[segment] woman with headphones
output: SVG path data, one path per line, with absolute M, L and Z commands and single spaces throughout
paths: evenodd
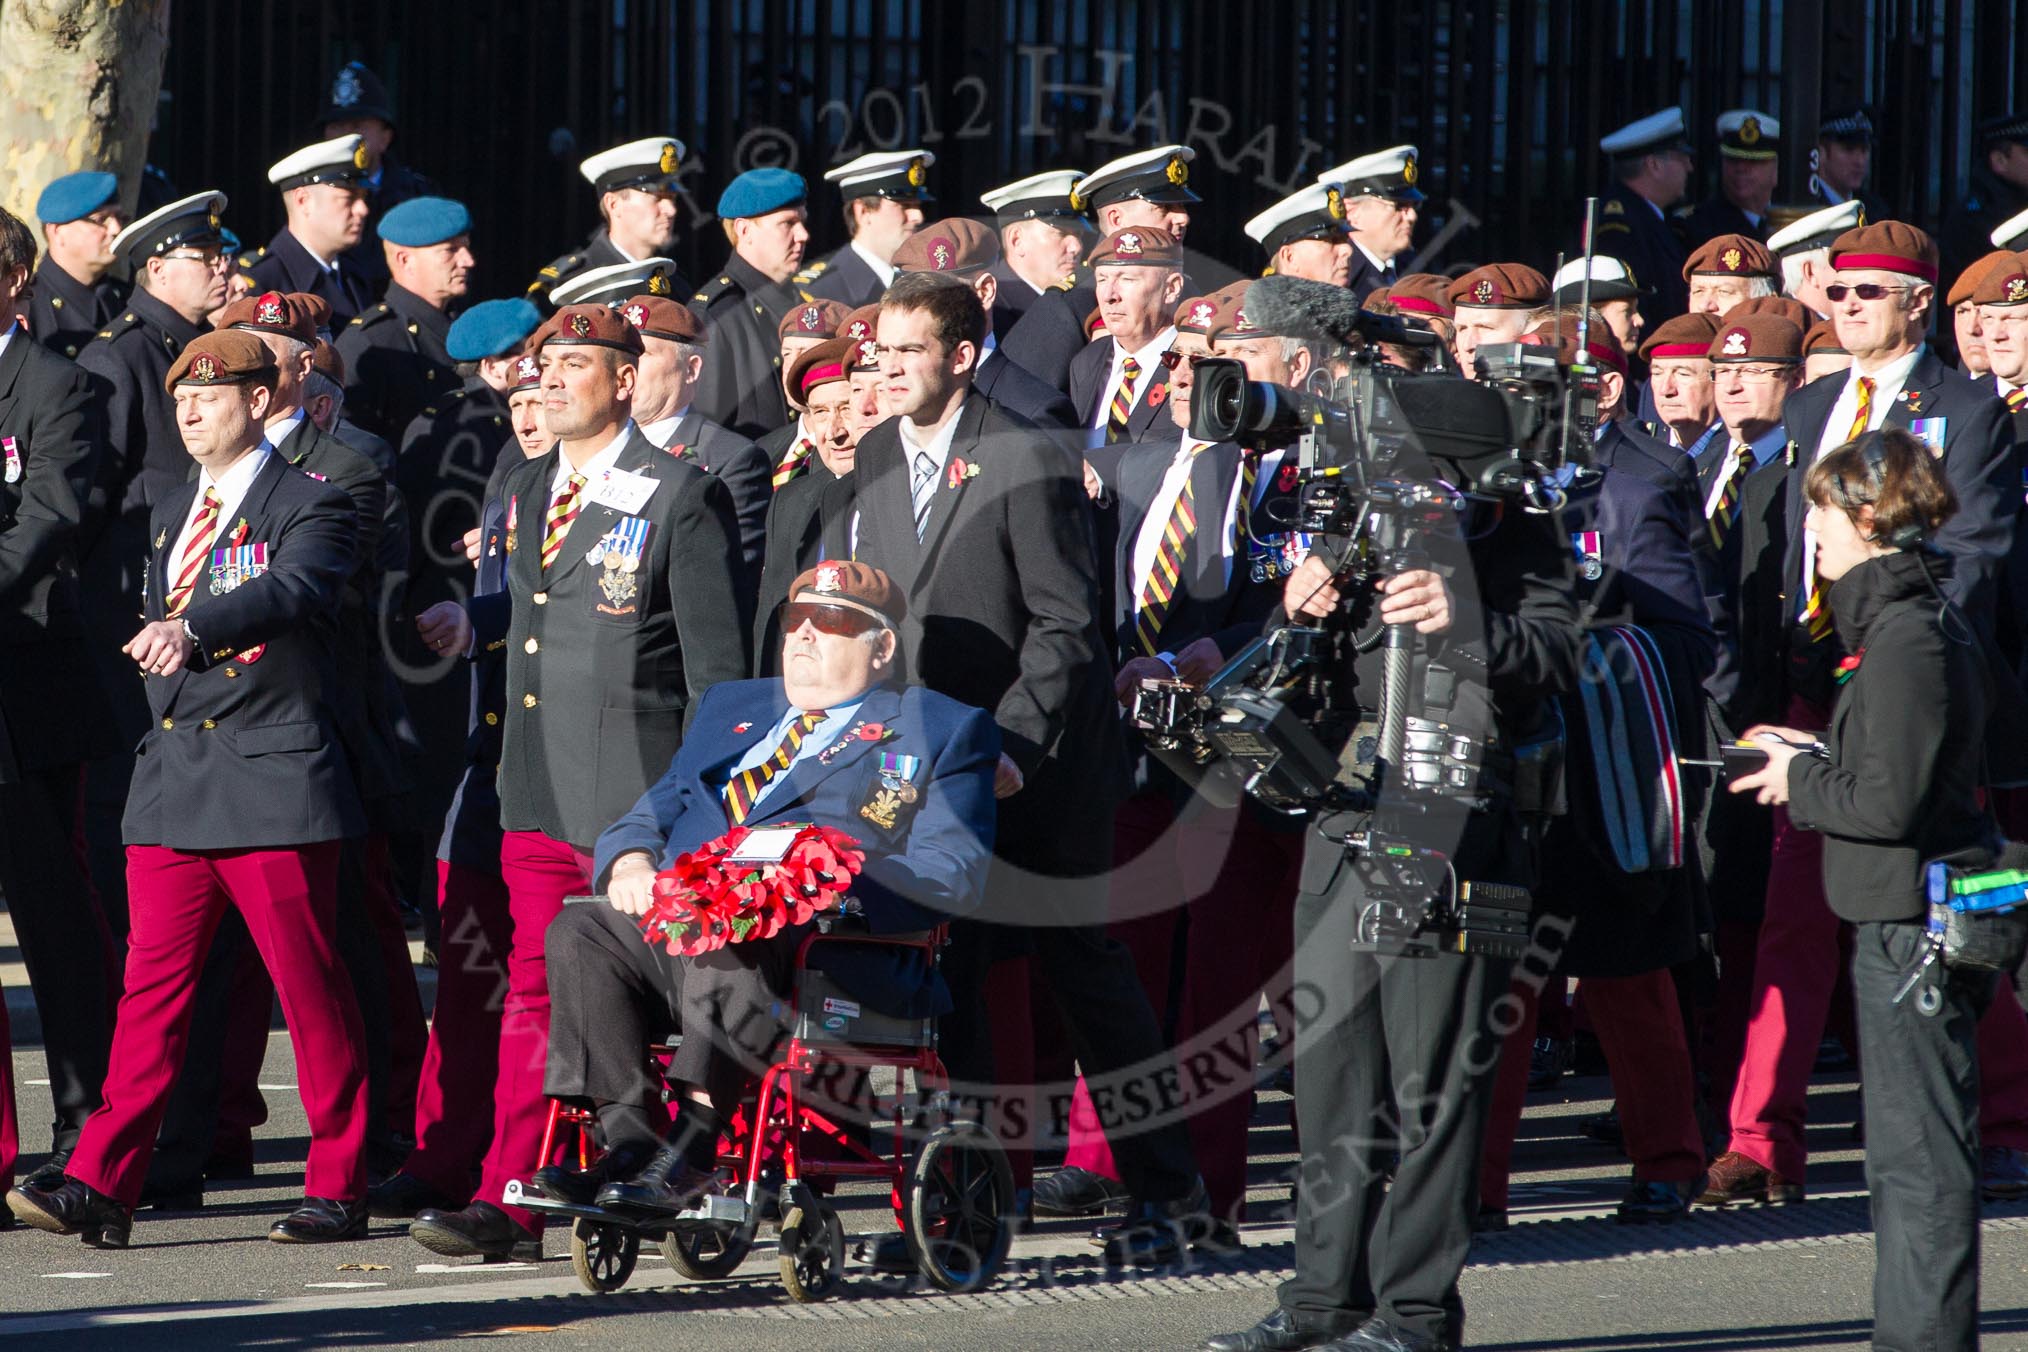
M 1745 739 L 1768 753 L 1767 765 L 1728 784 L 1733 793 L 1754 792 L 1762 804 L 1787 804 L 1792 821 L 1823 834 L 1825 892 L 1832 911 L 1855 926 L 1851 977 L 1861 1043 L 1867 1178 L 1876 1237 L 1875 1348 L 1972 1348 L 1977 1346 L 1980 1152 L 1975 1027 L 1994 991 L 1994 976 L 1930 965 L 1910 984 L 1927 951 L 1924 862 L 1999 838 L 1978 794 L 1988 702 L 1981 651 L 1964 617 L 1944 602 L 1938 588 L 1952 565 L 1924 543 L 1957 508 L 1951 487 L 1922 441 L 1901 429 L 1886 427 L 1828 453 L 1809 471 L 1804 487 L 1817 576 L 1824 581 L 1837 639 L 1847 655 L 1837 664 L 1838 698 L 1825 736 L 1765 725 L 1748 729 Z

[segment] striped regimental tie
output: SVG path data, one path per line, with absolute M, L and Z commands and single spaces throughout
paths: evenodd
M 167 593 L 165 615 L 172 619 L 181 616 L 188 607 L 197 578 L 202 574 L 212 545 L 218 534 L 222 503 L 214 489 L 206 487 L 198 514 L 193 521 L 189 540 L 180 557 L 174 582 Z
M 1135 357 L 1127 356 L 1123 361 L 1121 377 L 1113 395 L 1106 424 L 1106 443 L 1113 444 L 1126 436 L 1128 420 L 1135 401 L 1137 380 L 1140 374 L 1140 367 Z
M 1714 550 L 1721 548 L 1738 512 L 1744 480 L 1752 468 L 1751 450 L 1746 443 L 1735 443 L 1732 452 L 1732 462 L 1707 523 L 1708 532 Z
M 1164 529 L 1151 569 L 1141 591 L 1136 622 L 1136 636 L 1144 652 L 1151 657 L 1159 653 L 1161 630 L 1174 603 L 1190 541 L 1196 532 L 1197 521 L 1194 503 L 1194 486 L 1188 474 Z M 1201 446 L 1189 452 L 1193 461 Z
M 729 822 L 734 825 L 742 824 L 751 813 L 758 797 L 773 778 L 793 763 L 806 737 L 826 719 L 824 710 L 810 710 L 799 716 L 788 728 L 783 738 L 771 755 L 756 766 L 733 775 L 726 785 L 723 796 Z
M 545 517 L 545 530 L 540 557 L 541 569 L 546 571 L 559 555 L 571 525 L 579 513 L 582 491 L 587 481 L 583 475 L 573 474 L 568 477 L 566 485 L 551 502 Z

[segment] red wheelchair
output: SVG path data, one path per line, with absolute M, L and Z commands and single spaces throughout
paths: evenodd
M 947 936 L 945 926 L 913 937 L 879 937 L 834 929 L 828 916 L 800 942 L 795 961 L 792 996 L 795 1017 L 785 1044 L 759 1081 L 757 1097 L 739 1113 L 720 1141 L 718 1180 L 693 1208 L 673 1215 L 622 1213 L 548 1197 L 508 1182 L 505 1202 L 572 1222 L 572 1263 L 581 1282 L 592 1292 L 613 1292 L 632 1276 L 643 1241 L 654 1241 L 675 1272 L 696 1281 L 727 1278 L 745 1261 L 758 1237 L 769 1200 L 778 1200 L 778 1255 L 782 1284 L 799 1303 L 822 1300 L 835 1292 L 843 1277 L 847 1237 L 837 1211 L 817 1184 L 832 1180 L 887 1179 L 892 1209 L 916 1269 L 933 1287 L 950 1292 L 974 1291 L 993 1277 L 1011 1249 L 1015 1200 L 1011 1169 L 997 1137 L 977 1123 L 951 1118 L 949 1075 L 936 1051 L 935 1019 L 898 1019 L 864 1007 L 808 962 L 814 948 L 837 943 L 917 948 L 932 965 Z M 872 1131 L 871 1144 L 828 1115 L 810 1088 L 850 1071 L 868 1088 L 878 1070 L 892 1070 L 895 1088 L 869 1106 L 887 1106 L 885 1129 Z M 588 1170 L 601 1158 L 590 1111 L 552 1101 L 539 1164 L 566 1158 Z M 656 1073 L 662 1073 L 670 1047 L 649 1048 Z M 888 1155 L 873 1148 L 882 1133 L 891 1139 Z

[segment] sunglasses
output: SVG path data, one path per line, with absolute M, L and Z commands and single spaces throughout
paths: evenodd
M 791 635 L 807 621 L 821 633 L 843 637 L 852 637 L 887 627 L 879 617 L 851 607 L 824 603 L 791 601 L 784 603 L 781 613 L 782 633 Z
M 1164 368 L 1172 372 L 1187 359 L 1193 372 L 1202 361 L 1211 359 L 1208 354 L 1187 354 L 1171 349 L 1161 354 L 1159 359 Z
M 1887 285 L 1874 283 L 1851 285 L 1839 283 L 1825 286 L 1826 297 L 1834 303 L 1842 302 L 1850 295 L 1856 295 L 1860 300 L 1868 302 L 1880 300 L 1890 294 L 1907 290 L 1906 286 Z

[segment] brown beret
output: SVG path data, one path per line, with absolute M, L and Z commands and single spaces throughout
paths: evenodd
M 1836 333 L 1834 325 L 1828 321 L 1819 321 L 1810 328 L 1803 342 L 1802 349 L 1804 358 L 1820 355 L 1848 355 Z
M 1451 282 L 1446 290 L 1446 300 L 1454 307 L 1467 306 L 1502 309 L 1535 309 L 1547 304 L 1550 293 L 1549 281 L 1536 269 L 1517 263 L 1496 263 L 1483 266 Z
M 1758 241 L 1746 235 L 1727 234 L 1714 237 L 1691 253 L 1682 270 L 1682 277 L 1686 282 L 1695 274 L 1744 277 L 1762 276 L 1778 280 L 1780 273 L 1772 254 Z
M 1938 280 L 1938 250 L 1933 238 L 1925 231 L 1901 221 L 1883 221 L 1850 230 L 1839 236 L 1831 245 L 1832 267 L 1838 270 L 1884 270 L 1911 275 L 1933 284 Z
M 877 302 L 850 312 L 839 325 L 838 336 L 852 341 L 857 349 L 850 360 L 850 368 L 856 370 L 872 369 L 878 366 L 877 325 L 880 307 Z
M 1386 314 L 1398 314 L 1398 308 L 1393 304 L 1391 296 L 1391 286 L 1384 285 L 1373 288 L 1361 302 L 1361 308 L 1370 312 Z
M 1183 248 L 1173 235 L 1161 228 L 1149 226 L 1134 226 L 1119 230 L 1101 240 L 1085 260 L 1089 266 L 1150 266 L 1181 270 L 1183 262 Z
M 245 331 L 227 329 L 205 334 L 189 343 L 171 366 L 165 378 L 165 389 L 172 393 L 179 384 L 208 385 L 251 383 L 272 388 L 278 375 L 274 358 L 264 343 Z
M 2005 307 L 2028 304 L 2028 258 L 2009 253 L 2003 262 L 1987 269 L 1972 299 L 1979 304 Z
M 1658 358 L 1692 357 L 1705 358 L 1719 326 L 1718 319 L 1707 313 L 1699 312 L 1675 317 L 1663 323 L 1645 338 L 1640 349 L 1641 358 L 1651 362 Z
M 1536 324 L 1521 340 L 1524 344 L 1556 348 L 1558 362 L 1566 366 L 1576 364 L 1579 315 L 1567 311 Z M 1597 322 L 1589 326 L 1585 335 L 1585 351 L 1594 362 L 1610 367 L 1624 376 L 1628 371 L 1628 359 L 1623 348 L 1609 326 Z
M 1990 252 L 1966 267 L 1954 281 L 1946 297 L 1946 307 L 1953 309 L 1968 301 L 1973 301 L 1990 272 L 1997 268 L 2008 268 L 2018 265 L 2019 260 L 2013 251 L 2004 249 Z
M 1452 280 L 1439 274 L 1415 273 L 1401 276 L 1387 289 L 1388 297 L 1400 313 L 1445 318 L 1452 317 L 1454 310 L 1448 295 Z
M 1102 311 L 1095 306 L 1086 317 L 1083 324 L 1084 333 L 1088 342 L 1093 341 L 1108 332 Z
M 812 600 L 847 603 L 877 613 L 893 626 L 899 624 L 906 614 L 906 599 L 883 570 L 856 561 L 836 560 L 821 563 L 801 573 L 790 586 L 789 600 Z
M 514 359 L 510 393 L 539 387 L 541 383 L 541 372 L 539 360 L 532 352 L 525 352 Z
M 907 272 L 973 273 L 988 267 L 998 260 L 1001 252 L 995 232 L 973 220 L 956 217 L 922 225 L 897 250 L 891 261 L 897 270 Z
M 643 294 L 631 297 L 618 308 L 626 321 L 643 334 L 683 343 L 700 344 L 708 342 L 708 334 L 688 306 L 667 296 Z
M 1801 330 L 1806 330 L 1816 317 L 1801 302 L 1785 295 L 1753 297 L 1734 306 L 1719 317 L 1721 327 L 1750 315 L 1773 315 L 1787 320 Z
M 1764 362 L 1799 362 L 1802 357 L 1803 331 L 1788 319 L 1768 314 L 1728 315 L 1705 353 L 1713 363 Z
M 1224 340 L 1241 341 L 1264 333 L 1248 316 L 1244 307 L 1251 282 L 1241 282 L 1227 287 L 1214 294 L 1216 310 L 1208 336 L 1213 343 Z
M 640 334 L 632 324 L 616 310 L 602 304 L 584 304 L 563 307 L 531 335 L 528 350 L 539 353 L 547 344 L 601 346 L 639 356 L 644 350 Z
M 847 338 L 824 339 L 804 350 L 790 364 L 784 376 L 785 390 L 799 407 L 803 405 L 810 389 L 828 381 L 845 379 L 852 368 L 850 363 L 859 346 Z
M 1174 323 L 1180 332 L 1193 333 L 1202 336 L 1208 335 L 1217 310 L 1216 303 L 1207 296 L 1193 296 L 1184 298 L 1174 313 Z
M 310 314 L 311 322 L 320 333 L 329 333 L 331 328 L 331 308 L 329 303 L 324 297 L 311 293 L 289 293 L 301 302 Z
M 342 387 L 347 380 L 347 368 L 343 357 L 329 340 L 320 338 L 313 345 L 312 366 L 313 370 L 324 375 Z
M 301 294 L 268 291 L 255 295 L 247 295 L 229 304 L 221 314 L 215 327 L 288 336 L 308 345 L 317 342 L 317 325 Z
M 827 339 L 838 336 L 839 329 L 849 311 L 841 302 L 826 299 L 809 302 L 788 312 L 778 326 L 778 340 L 793 337 Z

